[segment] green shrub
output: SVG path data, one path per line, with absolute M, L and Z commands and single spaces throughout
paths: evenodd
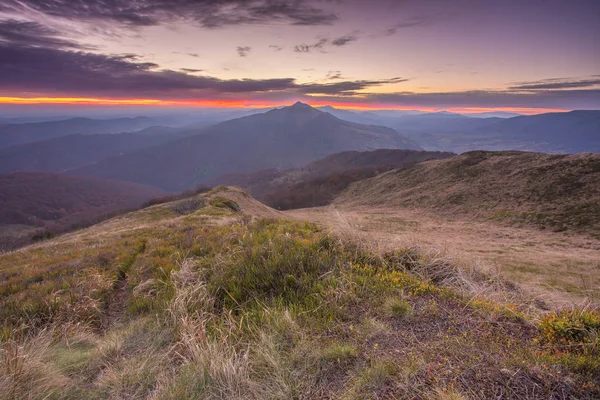
M 238 212 L 242 210 L 241 209 L 240 207 L 235 201 L 221 197 L 215 197 L 210 201 L 210 205 L 214 207 L 220 208 L 227 209 L 234 212 Z
M 565 351 L 588 354 L 596 354 L 600 349 L 600 312 L 589 310 L 576 310 L 564 311 L 550 314 L 543 318 L 539 326 L 540 332 L 540 342 L 542 343 Z
M 397 318 L 402 318 L 410 316 L 412 314 L 413 308 L 409 302 L 401 298 L 395 297 L 388 299 L 385 304 L 385 309 L 388 314 L 392 317 Z
M 325 361 L 334 361 L 339 363 L 347 360 L 351 360 L 357 357 L 358 353 L 356 346 L 347 344 L 334 343 L 324 349 L 322 355 L 322 359 Z

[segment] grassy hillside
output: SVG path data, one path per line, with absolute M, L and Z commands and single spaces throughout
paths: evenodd
M 275 169 L 264 170 L 246 174 L 230 174 L 222 176 L 212 181 L 215 184 L 239 186 L 247 190 L 256 198 L 277 209 L 283 210 L 327 205 L 352 182 L 372 177 L 383 172 L 393 169 L 407 167 L 423 161 L 452 157 L 453 153 L 423 151 L 399 149 L 379 149 L 372 151 L 349 151 L 334 154 L 312 162 L 300 168 L 280 171 Z
M 453 267 L 405 250 L 379 255 L 335 238 L 312 224 L 282 220 L 277 212 L 255 201 L 239 190 L 220 188 L 194 198 L 158 205 L 113 219 L 83 231 L 0 256 L 0 390 L 4 398 L 173 399 L 343 399 L 419 398 L 430 399 L 494 398 L 597 398 L 600 394 L 599 334 L 600 314 L 589 310 L 565 311 L 534 320 L 516 306 L 493 304 L 458 289 Z M 481 285 L 499 284 L 483 274 L 474 279 Z
M 354 184 L 335 201 L 351 205 L 371 205 L 385 207 L 402 207 L 427 208 L 448 215 L 464 215 L 516 224 L 526 224 L 554 230 L 575 230 L 586 231 L 596 235 L 600 234 L 600 154 L 559 155 L 519 152 L 489 152 L 477 151 L 463 154 L 449 159 L 424 162 L 408 169 L 391 171 L 373 178 Z

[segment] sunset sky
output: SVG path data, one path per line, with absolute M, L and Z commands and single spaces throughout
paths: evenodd
M 0 5 L 0 104 L 99 104 L 229 107 L 264 107 L 302 100 L 314 105 L 330 104 L 341 107 L 440 110 L 510 110 L 528 113 L 556 110 L 600 109 L 600 0 L 370 0 L 204 0 L 1 0 Z

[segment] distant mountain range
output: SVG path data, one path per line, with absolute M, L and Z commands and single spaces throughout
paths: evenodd
M 208 182 L 212 178 L 226 173 L 255 171 L 270 168 L 287 169 L 301 166 L 327 155 L 346 150 L 372 150 L 382 148 L 397 148 L 420 149 L 417 144 L 387 127 L 358 124 L 340 119 L 302 103 L 297 103 L 291 106 L 228 121 L 200 130 L 195 134 L 182 139 L 103 160 L 103 161 L 69 171 L 74 174 L 124 180 L 148 184 L 170 191 L 178 191 Z
M 124 133 L 120 134 L 98 134 L 86 135 L 78 134 L 63 136 L 51 139 L 0 149 L 0 173 L 7 173 L 15 171 L 32 172 L 59 172 L 93 163 L 124 153 L 167 142 L 172 139 L 170 134 L 161 134 L 147 135 L 136 133 Z M 167 132 L 170 128 L 164 128 Z
M 300 102 L 292 106 L 269 110 L 202 110 L 197 113 L 175 114 L 171 116 L 100 119 L 74 118 L 36 122 L 0 124 L 0 174 L 17 171 L 40 172 L 60 172 L 143 183 L 174 192 L 207 183 L 224 174 L 244 174 L 273 169 L 280 171 L 297 168 L 332 154 L 345 151 L 369 151 L 379 149 L 404 149 L 461 152 L 476 150 L 518 150 L 557 153 L 600 152 L 600 111 L 577 111 L 512 117 L 503 113 L 502 117 L 483 115 L 469 116 L 447 112 L 426 113 L 413 110 L 382 110 L 356 111 L 342 110 L 327 106 L 316 109 Z M 160 126 L 161 121 L 172 125 Z M 233 116 L 241 117 L 222 121 Z
M 0 173 L 6 173 L 18 171 L 27 172 L 61 172 L 101 161 L 105 159 L 145 148 L 162 144 L 194 134 L 201 128 L 194 129 L 190 126 L 176 128 L 159 126 L 155 126 L 134 132 L 115 134 L 76 134 L 57 137 L 50 139 L 0 149 Z
M 133 118 L 100 119 L 80 118 L 75 118 L 64 120 L 14 124 L 6 124 L 0 125 L 0 148 L 4 148 L 53 138 L 73 134 L 90 134 L 117 133 L 129 131 L 135 131 L 157 125 L 157 122 L 151 118 L 145 117 L 137 117 Z
M 579 110 L 562 113 L 552 113 L 527 116 L 521 116 L 502 120 L 481 128 L 476 131 L 481 137 L 479 143 L 481 148 L 493 150 L 506 150 L 510 149 L 559 153 L 600 152 L 600 111 L 590 110 Z M 466 142 L 460 142 L 463 147 L 468 148 Z
M 520 150 L 559 153 L 600 152 L 600 110 L 579 110 L 568 112 L 540 114 L 529 116 L 514 116 L 503 113 L 489 113 L 481 115 L 464 115 L 446 112 L 411 114 L 390 111 L 386 113 L 339 110 L 328 106 L 328 112 L 350 121 L 388 126 L 418 143 L 427 150 L 453 151 L 459 153 L 474 150 Z

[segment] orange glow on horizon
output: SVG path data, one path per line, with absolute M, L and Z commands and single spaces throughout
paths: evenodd
M 216 100 L 202 99 L 180 100 L 145 99 L 112 99 L 73 97 L 0 97 L 0 104 L 11 105 L 81 105 L 104 106 L 150 106 L 216 108 L 264 108 L 279 107 L 283 104 L 257 100 Z M 328 102 L 324 103 L 318 102 L 304 101 L 314 107 L 329 106 L 344 109 L 361 111 L 376 110 L 416 110 L 426 112 L 432 112 L 445 111 L 459 113 L 508 112 L 528 115 L 553 112 L 565 112 L 571 110 L 560 109 L 511 107 L 495 107 L 491 108 L 471 107 L 452 107 L 448 108 L 436 107 L 408 106 L 399 106 L 391 104 L 373 104 L 338 102 Z

